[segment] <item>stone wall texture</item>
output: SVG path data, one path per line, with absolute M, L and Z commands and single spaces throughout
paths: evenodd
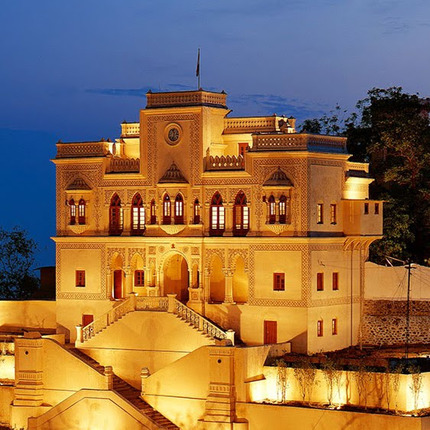
M 366 300 L 364 304 L 363 339 L 363 343 L 374 345 L 391 345 L 404 344 L 406 340 L 406 323 L 407 301 L 373 300 Z M 430 301 L 410 301 L 409 343 L 430 343 Z

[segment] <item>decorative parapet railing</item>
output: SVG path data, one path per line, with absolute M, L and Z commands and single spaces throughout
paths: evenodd
M 124 138 L 131 137 L 135 137 L 140 135 L 140 123 L 136 122 L 137 123 L 131 123 L 123 122 L 121 125 L 121 137 Z
M 65 158 L 73 158 L 96 157 L 102 157 L 106 156 L 109 152 L 109 142 L 103 140 L 99 142 L 90 142 L 68 143 L 57 142 L 57 152 L 56 159 Z
M 81 328 L 80 336 L 78 335 L 78 340 L 82 343 L 88 341 L 98 333 L 121 318 L 128 313 L 135 310 L 135 297 L 133 296 L 126 299 L 121 303 L 114 307 L 104 314 L 86 326 Z
M 147 92 L 147 108 L 173 107 L 174 106 L 200 106 L 202 105 L 226 108 L 226 93 L 215 93 L 204 91 L 183 91 L 185 92 L 163 93 L 157 93 Z
M 140 311 L 148 310 L 155 311 L 168 311 L 168 297 L 136 297 L 136 306 L 135 310 Z
M 236 155 L 228 156 L 206 156 L 206 171 L 223 170 L 243 170 L 245 167 L 244 158 L 242 155 L 234 156 Z
M 305 150 L 310 150 L 320 148 L 326 148 L 332 150 L 346 152 L 346 138 L 334 136 L 326 136 L 303 134 L 290 134 L 257 134 L 253 135 L 253 145 L 250 151 L 259 151 L 288 150 L 292 151 Z
M 140 158 L 133 159 L 135 158 L 128 158 L 112 157 L 109 162 L 109 164 L 106 170 L 107 173 L 138 173 L 140 169 Z

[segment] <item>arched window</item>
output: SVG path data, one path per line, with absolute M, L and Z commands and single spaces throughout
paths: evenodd
M 150 224 L 156 224 L 156 204 L 154 198 L 151 202 L 150 207 Z
M 142 199 L 140 194 L 136 194 L 133 198 L 132 202 L 131 215 L 131 235 L 142 235 L 145 230 L 145 211 Z
M 175 225 L 176 224 L 184 224 L 184 204 L 182 194 L 178 193 L 175 199 L 174 218 Z
M 123 228 L 123 217 L 121 205 L 121 201 L 118 195 L 115 193 L 111 200 L 110 206 L 109 221 L 109 235 L 121 235 Z
M 69 204 L 70 212 L 70 220 L 69 224 L 71 225 L 75 225 L 76 223 L 76 206 L 74 200 L 75 199 L 70 199 L 68 203 Z
M 200 224 L 200 206 L 199 201 L 197 198 L 194 200 L 193 207 L 193 224 Z
M 171 203 L 169 195 L 166 193 L 163 198 L 163 224 L 171 225 Z
M 210 213 L 210 236 L 222 236 L 225 229 L 225 213 L 222 198 L 220 194 L 217 191 L 212 198 L 211 202 Z
M 286 224 L 287 220 L 287 199 L 285 195 L 283 194 L 282 194 L 279 200 L 279 223 L 282 224 Z
M 233 211 L 233 234 L 236 236 L 245 236 L 249 230 L 249 209 L 247 205 L 247 201 L 245 195 L 241 190 L 237 195 L 235 199 Z
M 276 221 L 276 206 L 275 199 L 273 195 L 271 195 L 268 200 L 268 206 L 269 218 L 269 222 L 270 224 L 274 224 Z
M 82 225 L 86 223 L 85 218 L 85 201 L 82 197 L 79 201 L 78 208 L 78 223 Z

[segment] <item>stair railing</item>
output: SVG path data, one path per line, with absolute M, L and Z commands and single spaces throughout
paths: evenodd
M 130 312 L 135 310 L 136 306 L 136 298 L 133 294 L 118 305 L 114 307 L 84 327 L 77 326 L 78 334 L 77 339 L 81 343 L 85 342 L 89 340 L 102 330 L 117 321 L 126 314 Z
M 169 311 L 177 315 L 182 319 L 200 331 L 206 334 L 215 339 L 224 340 L 230 340 L 233 346 L 234 344 L 234 330 L 229 330 L 225 331 L 221 329 L 198 313 L 193 310 L 175 298 L 169 295 L 169 301 L 173 301 L 173 308 L 169 303 Z

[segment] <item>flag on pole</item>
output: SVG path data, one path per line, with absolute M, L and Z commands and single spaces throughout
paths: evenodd
M 197 64 L 196 71 L 196 77 L 199 77 L 200 75 L 200 49 L 199 47 L 198 52 Z

